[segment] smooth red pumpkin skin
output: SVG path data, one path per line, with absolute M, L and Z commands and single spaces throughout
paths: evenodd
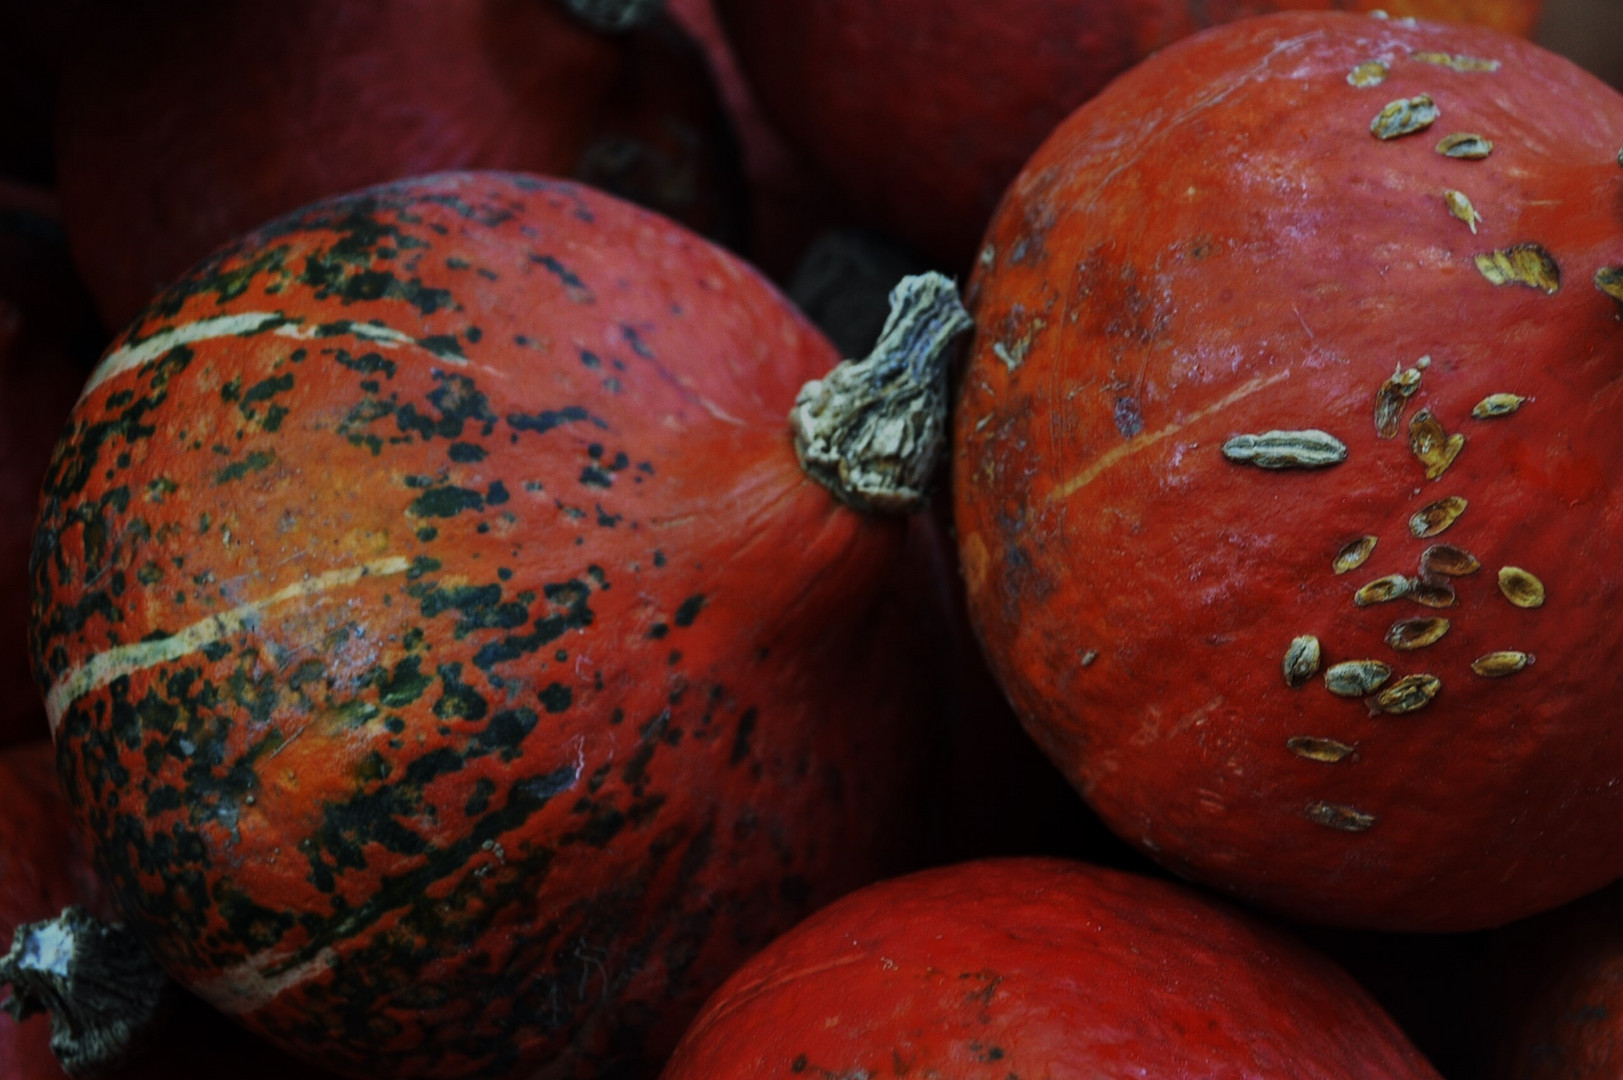
M 121 340 L 83 396 L 47 477 L 35 574 L 34 648 L 41 685 L 52 688 L 62 773 L 115 904 L 179 981 L 308 1060 L 354 1075 L 600 1076 L 656 1067 L 709 991 L 747 954 L 821 903 L 878 875 L 909 853 L 934 678 L 910 651 L 912 609 L 881 592 L 906 530 L 849 511 L 798 469 L 785 418 L 799 386 L 837 361 L 829 345 L 749 267 L 665 220 L 574 184 L 532 177 L 463 173 L 373 189 L 292 215 L 206 263 L 163 296 Z M 161 347 L 221 318 L 271 311 L 259 331 Z
M 1600 267 L 1623 265 L 1623 98 L 1560 58 L 1488 30 L 1303 12 L 1219 28 L 1152 58 L 1073 115 L 1032 159 L 999 211 L 968 293 L 978 328 L 954 423 L 955 514 L 973 618 L 994 670 L 1033 733 L 1116 832 L 1174 870 L 1303 920 L 1390 929 L 1453 930 L 1496 925 L 1594 890 L 1623 871 L 1623 744 L 1617 740 L 1623 504 L 1611 480 L 1623 458 L 1617 373 L 1623 350 L 1619 304 L 1591 283 Z M 1329 665 L 1367 658 L 1442 680 L 1432 704 L 1408 715 L 1372 715 L 1365 702 L 1326 691 Z M 1457 604 L 1439 611 L 1403 600 L 1360 608 L 1354 592 L 1383 574 L 1417 575 L 1422 551 L 1441 542 L 1473 552 L 1483 569 L 1455 580 Z M 1314 428 L 1332 433 L 1350 448 L 1347 462 L 1322 471 L 1256 469 L 1227 461 L 1220 448 L 1235 434 Z M 1545 246 L 1563 271 L 1559 292 L 1488 282 L 1474 256 L 1530 241 Z M 1429 481 L 1405 431 L 1423 406 L 1467 442 L 1450 469 Z M 1378 438 L 1373 412 L 1382 381 L 1430 356 L 1396 438 Z M 1386 143 L 1369 130 L 1387 102 L 1425 93 L 1442 112 L 1430 130 Z M 1399 653 L 1384 640 L 1396 621 L 1429 615 L 1452 620 L 1445 637 L 1425 649 Z M 1285 683 L 1282 660 L 1297 635 L 1316 635 L 1324 652 L 1320 674 L 1295 689 Z M 1531 570 L 1547 589 L 1542 608 L 1514 608 L 1495 585 L 1504 566 Z M 1453 527 L 1427 540 L 1410 535 L 1410 515 L 1455 495 L 1468 505 Z M 1532 653 L 1533 666 L 1501 680 L 1474 675 L 1472 661 L 1497 649 Z M 1486 160 L 1451 160 L 1433 147 L 1455 131 L 1480 132 L 1496 147 Z M 1498 71 L 1459 71 L 1412 58 L 1431 51 L 1501 60 Z M 1365 565 L 1339 576 L 1331 566 L 1342 547 L 1367 534 L 1379 542 Z M 1494 392 L 1528 396 L 1519 413 L 1480 421 L 1471 409 Z M 1392 74 L 1375 88 L 1348 84 L 1352 67 L 1387 55 Z M 1463 190 L 1482 217 L 1475 234 L 1445 208 L 1444 190 Z
M 968 270 L 978 241 L 1004 189 L 1048 133 L 1069 113 L 1129 67 L 1164 46 L 1203 28 L 1262 13 L 1299 8 L 1383 8 L 1396 15 L 1469 20 L 1524 34 L 1532 28 L 1541 0 L 1361 0 L 1345 5 L 1324 0 L 1225 0 L 1196 4 L 1173 0 L 784 0 L 716 0 L 740 61 L 767 113 L 785 135 L 873 223 L 948 267 Z
M 1180 886 L 1075 862 L 1043 858 L 964 862 L 867 887 L 817 913 L 758 954 L 715 993 L 671 1059 L 661 1080 L 917 1075 L 999 1080 L 1012 1076 L 1085 1080 L 1228 1080 L 1435 1078 L 1436 1074 L 1357 985 L 1326 960 L 1266 926 Z
M 225 241 L 309 202 L 385 181 L 454 169 L 507 169 L 571 176 L 646 205 L 727 243 L 740 238 L 738 162 L 700 50 L 667 20 L 620 38 L 595 33 L 564 12 L 558 0 L 301 0 L 275 5 L 188 5 L 149 0 L 135 5 L 103 4 L 79 22 L 66 58 L 57 121 L 57 166 L 64 221 L 84 276 L 109 326 L 122 327 L 156 293 Z
M 27 568 L 40 485 L 57 438 L 104 338 L 71 265 L 52 197 L 42 189 L 0 182 L 0 703 L 0 745 L 48 737 L 48 727 L 31 674 L 27 644 L 29 600 Z

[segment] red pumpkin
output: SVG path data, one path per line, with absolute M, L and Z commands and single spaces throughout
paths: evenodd
M 1299 919 L 1391 929 L 1451 930 L 1495 925 L 1577 897 L 1623 873 L 1623 747 L 1617 736 L 1623 655 L 1623 496 L 1612 481 L 1623 461 L 1619 367 L 1623 357 L 1623 97 L 1557 56 L 1491 30 L 1303 12 L 1221 27 L 1153 57 L 1073 115 L 1026 166 L 992 223 L 969 294 L 978 329 L 955 416 L 955 513 L 973 617 L 994 669 L 1030 729 L 1115 831 L 1170 868 Z
M 1051 129 L 1113 78 L 1156 50 L 1205 27 L 1260 13 L 1295 8 L 1384 8 L 1396 14 L 1467 19 L 1522 33 L 1532 28 L 1541 0 L 1363 0 L 1345 5 L 1324 0 L 1232 0 L 1195 4 L 1177 0 L 862 0 L 717 0 L 717 8 L 764 110 L 789 140 L 873 223 L 945 265 L 968 269 L 975 246 L 1004 188 Z
M 1066 1080 L 1182 1080 L 1187 1077 L 1310 1078 L 1314 1080 L 1392 1080 L 1437 1076 L 1377 1007 L 1336 967 L 1275 931 L 1177 886 L 1074 862 L 1034 859 L 973 861 L 867 887 L 818 913 L 761 952 L 717 990 L 676 1051 L 661 1080 L 919 1075 L 991 1080 L 1031 1076 Z
M 837 361 L 830 346 L 747 266 L 661 218 L 566 181 L 464 173 L 381 187 L 318 205 L 261 230 L 165 292 L 101 362 L 54 457 L 38 527 L 33 643 L 76 813 L 120 913 L 181 983 L 305 1058 L 355 1075 L 601 1076 L 661 1060 L 703 998 L 746 954 L 826 900 L 893 867 L 917 843 L 913 815 L 938 678 L 915 652 L 911 609 L 881 594 L 903 540 L 904 524 L 852 512 L 799 469 L 785 419 L 801 385 Z
M 152 2 L 101 5 L 77 27 L 66 61 L 57 127 L 57 161 L 63 215 L 78 262 L 108 324 L 121 327 L 157 292 L 220 243 L 308 202 L 382 181 L 450 169 L 487 168 L 568 174 L 647 205 L 724 241 L 738 238 L 738 182 L 729 135 L 700 51 L 666 21 L 618 38 L 594 32 L 565 12 L 559 0 L 303 0 L 273 5 L 214 5 L 204 8 Z
M 0 183 L 0 702 L 0 745 L 47 737 L 48 729 L 27 658 L 28 562 L 34 513 L 51 451 L 94 360 L 102 336 L 69 261 L 52 197 L 40 189 Z

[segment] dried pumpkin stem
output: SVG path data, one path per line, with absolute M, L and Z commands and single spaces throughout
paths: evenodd
M 890 313 L 873 351 L 863 360 L 845 360 L 823 378 L 803 386 L 789 415 L 796 451 L 803 468 L 844 502 L 858 510 L 907 513 L 923 508 L 945 447 L 948 361 L 953 340 L 973 325 L 950 278 L 933 272 L 904 278 L 890 293 Z
M 560 0 L 564 8 L 596 30 L 612 33 L 628 31 L 648 23 L 664 9 L 665 0 Z
M 69 906 L 53 919 L 23 925 L 16 928 L 10 953 L 0 960 L 0 983 L 10 982 L 14 993 L 0 1007 L 18 1020 L 48 1010 L 52 1021 L 51 1047 L 64 1072 L 73 1077 L 95 1077 L 114 1068 L 138 1051 L 158 1019 L 168 998 L 169 981 L 140 941 L 125 927 L 106 925 L 79 908 Z

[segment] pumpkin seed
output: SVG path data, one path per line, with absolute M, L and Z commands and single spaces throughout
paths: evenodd
M 1623 304 L 1623 266 L 1617 267 L 1604 267 L 1598 270 L 1594 276 L 1594 283 L 1597 289 Z
M 1386 79 L 1390 69 L 1388 63 L 1379 59 L 1373 59 L 1359 64 L 1352 68 L 1347 77 L 1347 82 L 1354 87 L 1365 88 L 1378 85 Z
M 1410 618 L 1397 621 L 1389 629 L 1385 639 L 1392 648 L 1407 651 L 1426 647 L 1439 641 L 1450 629 L 1450 620 L 1440 617 L 1425 618 Z
M 1375 136 L 1383 140 L 1390 140 L 1421 131 L 1436 121 L 1441 113 L 1428 95 L 1422 94 L 1411 98 L 1401 98 L 1388 103 L 1371 122 L 1370 129 Z
M 1366 583 L 1355 592 L 1353 599 L 1358 606 L 1368 606 L 1398 599 L 1408 594 L 1414 584 L 1411 579 L 1399 574 L 1390 574 Z
M 1288 648 L 1283 661 L 1283 676 L 1288 687 L 1298 687 L 1306 684 L 1318 671 L 1321 658 L 1321 648 L 1319 640 L 1314 635 L 1302 635 L 1293 639 Z
M 1444 189 L 1443 198 L 1452 216 L 1467 224 L 1473 234 L 1477 234 L 1477 224 L 1483 220 L 1481 216 L 1475 209 L 1468 197 L 1458 190 L 1450 189 Z
M 1458 496 L 1449 496 L 1423 507 L 1410 517 L 1409 526 L 1411 534 L 1417 538 L 1429 538 L 1439 534 L 1451 526 L 1467 508 L 1468 503 L 1465 498 Z
M 1325 763 L 1334 763 L 1344 760 L 1356 751 L 1356 747 L 1333 739 L 1307 736 L 1295 736 L 1287 739 L 1286 746 L 1296 756 L 1309 760 Z
M 1332 435 L 1316 429 L 1301 430 L 1277 430 L 1256 434 L 1243 434 L 1232 437 L 1222 447 L 1223 455 L 1231 461 L 1267 469 L 1320 468 L 1338 464 L 1347 458 L 1347 447 Z
M 1560 287 L 1560 269 L 1552 255 L 1539 244 L 1528 242 L 1474 256 L 1474 263 L 1483 277 L 1494 285 L 1520 284 L 1536 288 L 1553 295 Z
M 1348 543 L 1339 550 L 1332 563 L 1334 573 L 1340 575 L 1361 566 L 1373 552 L 1378 542 L 1376 536 L 1366 535 Z
M 1372 712 L 1399 715 L 1414 712 L 1430 703 L 1440 690 L 1441 681 L 1431 674 L 1411 674 L 1403 677 L 1373 698 L 1371 704 Z
M 1420 573 L 1425 576 L 1446 576 L 1451 577 L 1468 575 L 1480 569 L 1480 561 L 1468 551 L 1452 545 L 1439 544 L 1430 546 L 1422 553 L 1420 561 Z
M 1473 671 L 1478 675 L 1491 678 L 1504 677 L 1522 670 L 1535 661 L 1531 654 L 1512 650 L 1490 652 L 1474 660 L 1471 665 Z
M 1390 666 L 1378 660 L 1363 659 L 1342 662 L 1332 666 L 1325 671 L 1324 679 L 1327 690 L 1333 694 L 1343 697 L 1362 697 L 1376 690 L 1390 678 L 1392 671 Z
M 1415 581 L 1406 598 L 1425 607 L 1436 608 L 1446 608 L 1454 605 L 1457 598 L 1454 588 L 1445 582 Z
M 1370 814 L 1349 806 L 1323 801 L 1316 801 L 1307 806 L 1305 812 L 1309 820 L 1324 826 L 1346 832 L 1360 832 L 1368 830 L 1375 824 L 1376 818 Z
M 1494 393 L 1484 398 L 1473 407 L 1471 415 L 1478 419 L 1494 418 L 1509 415 L 1517 411 L 1528 399 L 1512 393 Z
M 1514 605 L 1521 608 L 1535 608 L 1541 606 L 1545 599 L 1545 590 L 1541 581 L 1531 573 L 1519 567 L 1505 566 L 1498 571 L 1498 582 L 1501 593 Z
M 1408 400 L 1417 391 L 1421 377 L 1421 371 L 1417 366 L 1405 369 L 1400 365 L 1391 376 L 1383 382 L 1376 395 L 1374 415 L 1377 433 L 1380 438 L 1393 438 L 1397 434 Z
M 1429 408 L 1423 408 L 1410 420 L 1409 439 L 1411 450 L 1425 467 L 1427 480 L 1436 480 L 1448 469 L 1463 448 L 1466 439 L 1461 434 L 1447 435 L 1441 424 Z
M 1475 57 L 1467 55 L 1428 51 L 1411 54 L 1411 60 L 1446 67 L 1457 72 L 1490 72 L 1497 71 L 1501 65 L 1500 61 Z
M 1442 138 L 1436 146 L 1436 151 L 1443 156 L 1458 159 L 1478 160 L 1486 158 L 1493 151 L 1493 143 L 1488 139 L 1478 134 L 1467 132 L 1456 132 Z

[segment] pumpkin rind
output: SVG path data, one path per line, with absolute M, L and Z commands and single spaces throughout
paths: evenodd
M 661 1080 L 919 1075 L 992 1080 L 1018 1076 L 1112 1080 L 1243 1076 L 1260 1080 L 1435 1080 L 1435 1073 L 1373 1002 L 1335 966 L 1269 927 L 1179 885 L 1056 859 L 1005 859 L 957 864 L 870 886 L 819 912 L 764 949 L 715 993 L 673 1056 Z
M 828 344 L 746 266 L 666 221 L 574 184 L 522 176 L 465 173 L 376 188 L 290 215 L 197 268 L 118 341 L 87 388 L 48 475 L 36 546 L 33 648 L 76 812 L 119 909 L 181 983 L 312 1062 L 361 1075 L 589 1076 L 659 1059 L 707 992 L 749 951 L 823 901 L 874 876 L 909 845 L 916 736 L 930 706 L 904 642 L 904 608 L 873 598 L 900 546 L 903 527 L 848 511 L 796 467 L 785 418 L 800 384 L 837 361 Z
M 1501 923 L 1593 890 L 1623 871 L 1623 746 L 1617 742 L 1623 539 L 1615 477 L 1623 446 L 1617 423 L 1623 332 L 1618 302 L 1589 283 L 1598 268 L 1623 264 L 1623 98 L 1571 65 L 1522 41 L 1479 29 L 1305 12 L 1221 27 L 1156 55 L 1073 115 L 1029 162 L 991 226 L 968 297 L 979 327 L 955 422 L 955 509 L 974 619 L 995 670 L 1038 739 L 1117 832 L 1171 868 L 1302 919 L 1396 929 L 1464 929 Z M 1441 112 L 1430 128 L 1386 141 L 1370 130 L 1391 103 L 1424 97 Z M 1323 468 L 1258 469 L 1225 453 L 1244 438 Z M 1321 643 L 1323 670 L 1293 686 L 1281 665 L 1303 635 Z M 1454 131 L 1482 133 L 1495 148 L 1482 160 L 1449 158 L 1435 144 Z M 1442 193 L 1459 188 L 1482 214 L 1475 232 L 1449 212 Z M 1527 398 L 1515 412 L 1472 414 L 1496 393 Z M 1389 69 L 1377 87 L 1347 77 L 1375 57 Z M 1338 465 L 1312 432 L 1346 444 Z

